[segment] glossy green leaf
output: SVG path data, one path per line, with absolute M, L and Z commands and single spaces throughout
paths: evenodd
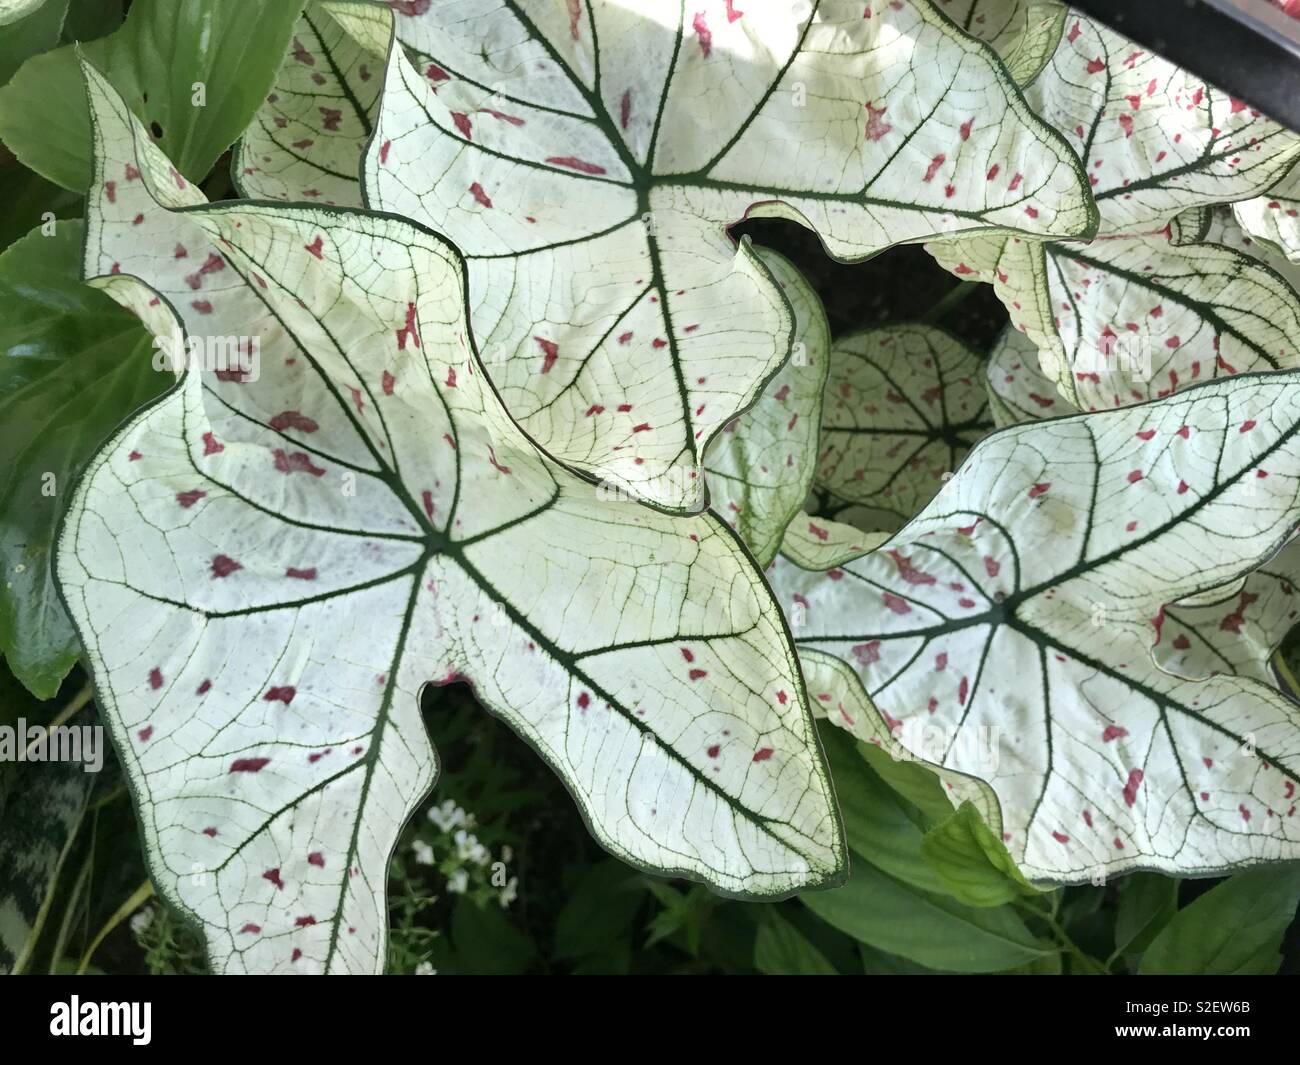
M 1035 938 L 1018 915 L 1008 907 L 982 909 L 966 906 L 952 899 L 920 891 L 875 868 L 870 862 L 856 854 L 851 857 L 851 874 L 847 885 L 830 891 L 805 894 L 800 899 L 823 920 L 868 945 L 939 970 L 974 973 L 996 972 L 1024 965 L 1055 952 L 1052 947 Z
M 24 61 L 30 57 L 53 47 L 58 42 L 69 0 L 43 0 L 42 4 L 0 31 L 0 87 L 7 83 Z
M 1154 939 L 1176 914 L 1178 909 L 1178 880 L 1157 874 L 1138 872 L 1125 877 L 1120 884 L 1118 905 L 1115 917 L 1115 953 L 1119 955 L 1144 952 Z
M 1139 968 L 1140 975 L 1268 975 L 1276 972 L 1281 962 L 1280 947 L 1287 928 L 1295 918 L 1300 901 L 1300 870 L 1295 864 L 1241 873 L 1210 889 L 1176 914 L 1155 938 L 1144 953 Z
M 79 653 L 74 633 L 53 586 L 51 554 L 56 525 L 76 476 L 115 427 L 168 384 L 171 377 L 153 369 L 153 340 L 134 317 L 105 296 L 82 285 L 79 268 L 83 231 L 81 222 L 64 221 L 49 238 L 35 231 L 0 256 L 0 453 L 8 458 L 0 467 L 0 647 L 15 675 L 40 698 L 52 698 Z
M 135 0 L 123 25 L 110 35 L 81 45 L 82 53 L 104 73 L 183 174 L 196 181 L 203 179 L 261 106 L 288 47 L 299 9 L 291 0 L 206 0 L 201 4 L 159 0 Z M 0 92 L 0 137 L 25 165 L 67 189 L 80 193 L 90 184 L 92 145 L 90 124 L 74 46 L 69 45 L 30 59 Z M 194 104 L 202 92 L 202 107 Z

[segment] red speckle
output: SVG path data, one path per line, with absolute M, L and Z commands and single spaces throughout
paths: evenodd
M 1131 484 L 1136 483 L 1142 480 L 1144 476 L 1140 470 L 1132 470 L 1127 476 L 1127 481 Z
M 1142 782 L 1144 775 L 1142 770 L 1138 769 L 1132 769 L 1129 774 L 1127 782 L 1123 790 L 1123 794 L 1126 804 L 1131 807 L 1135 804 L 1137 790 Z
M 959 134 L 962 141 L 968 140 L 970 135 L 974 119 L 972 118 L 961 124 L 959 130 Z
M 243 568 L 240 563 L 223 554 L 217 554 L 211 561 L 211 573 L 214 578 L 224 578 Z
M 1255 420 L 1246 420 L 1241 426 L 1239 432 L 1244 433 L 1249 432 L 1255 428 L 1257 424 Z
M 299 917 L 295 920 L 295 927 L 308 927 L 316 924 L 316 919 L 310 915 Z
M 381 165 L 386 164 L 392 143 L 391 140 L 385 140 L 381 146 L 379 154 Z
M 384 395 L 388 396 L 392 396 L 394 392 L 395 382 L 395 378 L 391 372 L 385 370 L 382 375 L 381 380 L 381 389 Z
M 721 747 L 717 743 L 707 748 L 707 755 L 711 758 L 716 758 L 719 756 Z
M 884 592 L 883 597 L 885 605 L 894 613 L 900 615 L 910 614 L 912 608 L 904 599 L 890 592 Z
M 694 681 L 695 680 L 701 679 L 707 676 L 707 671 L 697 668 L 695 668 L 690 670 L 688 675 L 690 680 Z
M 304 246 L 307 251 L 319 260 L 323 260 L 323 236 L 317 235 L 314 241 L 310 244 Z
M 1051 489 L 1051 482 L 1043 482 L 1035 485 L 1029 489 L 1028 494 L 1029 498 L 1033 499 L 1039 497 Z
M 472 140 L 472 127 L 471 122 L 467 114 L 460 112 L 451 112 L 451 116 L 454 124 L 463 137 L 468 140 Z
M 571 156 L 565 157 L 548 157 L 545 161 L 553 165 L 565 167 L 580 172 L 592 175 L 603 175 L 607 173 L 605 168 Z
M 176 493 L 176 499 L 180 506 L 187 509 L 191 507 L 200 499 L 206 497 L 206 492 L 196 489 L 192 489 Z
M 473 182 L 469 189 L 475 200 L 482 206 L 489 209 L 493 207 L 492 201 L 479 182 Z
M 558 346 L 555 342 L 535 335 L 534 339 L 542 350 L 544 356 L 541 371 L 544 374 L 549 372 L 558 358 L 559 351 Z
M 773 748 L 765 747 L 756 751 L 752 758 L 752 762 L 762 762 L 770 759 L 774 752 Z
M 269 689 L 263 696 L 263 701 L 280 701 L 286 706 L 290 704 L 296 693 L 296 689 L 292 686 L 277 686 Z
M 147 742 L 152 737 L 154 730 L 153 726 L 147 726 L 138 730 L 138 739 L 142 742 Z
M 712 35 L 707 25 L 706 15 L 702 12 L 697 12 L 694 17 L 693 29 L 698 39 L 701 51 L 705 60 L 711 56 L 712 44 Z
M 305 453 L 299 452 L 288 454 L 282 449 L 275 449 L 273 456 L 276 470 L 287 475 L 298 472 L 304 472 L 316 477 L 324 476 L 325 470 L 312 464 L 309 457 Z
M 969 692 L 969 677 L 963 676 L 959 684 L 958 699 L 959 706 L 965 706 Z
M 590 704 L 590 695 L 586 692 L 581 692 L 576 700 L 578 707 L 585 710 Z
M 1107 64 L 1099 57 L 1089 61 L 1087 65 L 1087 70 L 1089 74 L 1095 74 L 1105 70 Z
M 283 431 L 287 429 L 293 429 L 306 433 L 316 432 L 319 428 L 318 423 L 297 411 L 291 410 L 281 412 L 270 420 L 270 427 L 278 431 Z
M 946 156 L 942 153 L 933 157 L 928 165 L 923 179 L 926 183 L 932 181 L 935 176 L 946 160 Z
M 412 302 L 408 302 L 405 317 L 405 322 L 402 328 L 396 330 L 398 350 L 405 350 L 408 339 L 413 343 L 415 348 L 420 348 L 421 342 L 417 327 L 416 313 L 416 305 Z
M 302 569 L 290 567 L 285 570 L 285 576 L 289 578 L 308 580 L 315 580 L 317 576 L 317 571 L 315 567 Z
M 259 925 L 252 923 L 247 923 L 241 927 L 240 932 L 242 934 L 257 934 L 261 932 L 261 928 Z
M 1069 837 L 1066 835 L 1058 831 L 1053 831 L 1052 835 L 1054 839 L 1061 843 L 1065 843 L 1069 842 Z
M 270 758 L 240 758 L 232 762 L 229 773 L 244 772 L 257 773 L 269 763 Z
M 887 107 L 874 108 L 869 101 L 865 106 L 868 113 L 868 120 L 866 126 L 866 137 L 872 141 L 879 141 L 892 130 L 892 125 L 883 120 Z
M 314 866 L 322 868 L 325 866 L 325 862 L 323 854 L 320 852 L 313 852 L 308 855 L 308 863 Z
M 1119 726 L 1113 724 L 1108 726 L 1103 730 L 1102 739 L 1103 742 L 1109 742 L 1115 739 L 1128 736 L 1127 730 Z

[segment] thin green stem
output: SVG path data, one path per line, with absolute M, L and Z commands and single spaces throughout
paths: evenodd
M 940 321 L 978 289 L 981 283 L 974 281 L 963 281 L 958 284 L 930 308 L 921 319 L 922 324 L 934 324 Z

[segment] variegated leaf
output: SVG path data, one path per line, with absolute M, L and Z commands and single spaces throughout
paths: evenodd
M 866 532 L 852 525 L 811 515 L 801 510 L 788 526 L 781 544 L 781 553 L 801 568 L 822 570 L 828 569 L 875 549 L 891 538 L 888 532 Z
M 390 14 L 379 7 L 350 0 L 312 0 L 301 15 L 288 54 L 270 94 L 238 146 L 232 167 L 237 185 L 246 197 L 361 206 L 360 174 L 363 151 L 374 125 L 392 28 Z
M 1065 135 L 1084 163 L 1101 212 L 1101 234 L 1134 234 L 1159 230 L 1186 206 L 1243 199 L 1270 187 L 1300 158 L 1300 137 L 1195 76 L 1074 10 L 1055 55 L 1025 94 L 1036 114 Z
M 630 864 L 703 881 L 726 893 L 775 896 L 837 880 L 845 867 L 842 835 L 789 636 L 760 574 L 733 533 L 713 515 L 673 519 L 635 503 L 611 501 L 536 450 L 505 412 L 472 349 L 461 260 L 441 238 L 401 219 L 363 211 L 231 203 L 168 210 L 154 202 L 140 227 L 214 242 L 224 264 L 204 274 L 241 293 L 288 339 L 273 350 L 292 372 L 237 385 L 282 408 L 276 417 L 236 414 L 190 359 L 176 388 L 126 424 L 97 457 L 75 490 L 59 542 L 57 575 L 139 807 L 144 841 L 157 888 L 201 923 L 215 969 L 230 972 L 375 972 L 384 962 L 387 863 L 402 823 L 432 784 L 438 764 L 420 718 L 418 693 L 426 684 L 468 680 L 482 703 L 508 722 L 561 774 L 598 840 Z M 132 158 L 132 189 L 161 197 L 170 170 L 103 79 L 87 70 L 102 162 L 111 174 Z M 174 342 L 181 331 L 154 290 L 170 285 L 170 271 L 145 255 L 97 282 Z M 88 261 L 95 263 L 118 222 L 92 215 Z M 107 202 L 102 177 L 88 200 Z
M 794 266 L 780 254 L 759 247 L 758 254 L 789 301 L 794 317 L 794 343 L 790 360 L 769 383 L 753 408 L 730 423 L 709 448 L 705 461 L 712 508 L 739 533 L 763 567 L 775 557 L 785 529 L 808 495 L 813 477 L 830 348 L 830 330 L 819 297 Z
M 993 427 L 979 358 L 952 335 L 931 326 L 907 325 L 863 333 L 838 341 L 832 349 L 816 477 L 818 485 L 839 500 L 867 509 L 876 517 L 872 528 L 896 530 L 928 502 L 977 440 Z
M 803 17 L 782 6 L 707 0 L 691 8 L 635 0 L 458 2 L 396 4 L 398 37 L 418 56 L 418 67 L 395 50 L 364 178 L 370 205 L 421 220 L 451 238 L 469 258 L 474 330 L 509 408 L 548 451 L 588 478 L 607 480 L 665 508 L 695 509 L 701 501 L 700 457 L 715 434 L 752 401 L 789 352 L 791 324 L 775 284 L 750 250 L 729 240 L 724 227 L 746 216 L 783 216 L 813 228 L 837 258 L 862 258 L 895 244 L 979 227 L 1072 237 L 1091 234 L 1095 214 L 1076 160 L 1061 138 L 1036 121 L 993 56 L 924 1 L 811 0 Z
M 1300 541 L 1294 541 L 1258 570 L 1228 588 L 1220 589 L 1199 601 L 1170 605 L 1164 612 L 1155 654 L 1160 666 L 1184 678 L 1199 679 L 1222 673 L 1251 677 L 1265 684 L 1278 684 L 1271 660 L 1283 638 L 1300 623 Z
M 959 276 L 973 275 L 991 281 L 1012 315 L 1012 324 L 1039 349 L 1043 372 L 1056 379 L 1061 394 L 1079 410 L 1100 410 L 1162 396 L 1211 377 L 1300 366 L 1300 298 L 1283 278 L 1253 257 L 1223 245 L 1175 243 L 1169 230 L 1154 234 L 1097 241 L 1088 246 L 1056 242 L 982 243 L 989 257 L 963 259 L 974 246 L 932 245 L 937 258 Z
M 1266 563 L 1300 523 L 1300 373 L 1292 371 L 1209 383 L 1169 399 L 1114 411 L 1001 429 L 977 446 L 956 476 L 922 514 L 882 548 L 830 573 L 808 573 L 778 560 L 771 579 L 787 610 L 799 595 L 804 603 L 798 646 L 835 655 L 850 664 L 888 727 L 906 738 L 919 722 L 949 730 L 941 765 L 986 780 L 1000 799 L 1005 842 L 1028 876 L 1062 882 L 1139 867 L 1191 876 L 1300 855 L 1300 825 L 1289 797 L 1300 774 L 1300 709 L 1279 692 L 1245 675 L 1186 680 L 1159 668 L 1152 655 L 1165 605 L 1229 585 Z M 977 769 L 989 729 L 995 738 L 996 765 Z
M 1013 79 L 1022 86 L 1034 80 L 1054 53 L 1060 41 L 1068 11 L 1064 4 L 1037 0 L 938 0 L 938 7 L 969 34 L 990 44 L 1004 60 Z
M 987 825 L 1001 835 L 1001 813 L 995 792 L 980 777 L 944 768 L 942 764 L 949 737 L 943 730 L 920 721 L 905 736 L 901 722 L 883 720 L 880 713 L 863 691 L 862 685 L 850 664 L 835 655 L 808 648 L 799 653 L 814 712 L 847 731 L 859 740 L 880 748 L 896 761 L 916 762 L 935 773 L 943 785 L 944 793 L 955 807 L 969 800 L 976 808 Z M 987 764 L 996 753 L 991 745 L 985 745 L 982 760 Z
M 1041 369 L 1038 349 L 1024 333 L 1009 325 L 1002 332 L 990 353 L 987 369 L 990 409 L 998 426 L 1002 427 L 1072 413 L 1073 409 L 1059 393 L 1054 380 L 1044 375 Z
M 1265 194 L 1233 204 L 1232 208 L 1241 227 L 1250 235 L 1292 263 L 1300 264 L 1300 167 L 1294 169 Z

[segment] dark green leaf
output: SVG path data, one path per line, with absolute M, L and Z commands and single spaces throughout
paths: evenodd
M 464 973 L 486 975 L 516 975 L 526 971 L 538 955 L 531 939 L 514 925 L 498 906 L 490 904 L 481 907 L 466 899 L 459 899 L 452 914 L 451 935 L 458 961 Z
M 826 922 L 866 944 L 932 968 L 956 972 L 998 972 L 1026 965 L 1052 952 L 1053 948 L 1035 938 L 1011 908 L 977 909 L 940 896 L 919 891 L 877 869 L 856 854 L 852 856 L 850 880 L 845 886 L 831 891 L 809 892 L 799 897 L 804 904 Z
M 559 958 L 577 958 L 604 953 L 614 941 L 631 929 L 636 915 L 645 900 L 645 886 L 642 877 L 619 861 L 611 859 L 592 865 L 577 884 L 557 919 L 555 931 L 555 955 Z
M 81 211 L 82 197 L 51 183 L 20 164 L 0 146 L 0 203 L 5 205 L 0 214 L 0 252 L 13 244 L 46 219 L 46 213 L 53 215 L 55 219 L 64 219 L 76 216 Z
M 1145 951 L 1138 971 L 1143 975 L 1266 975 L 1276 973 L 1281 961 L 1278 951 L 1285 932 L 1300 904 L 1300 867 L 1290 865 L 1258 869 L 1234 876 L 1206 892 L 1174 916 Z
M 152 369 L 153 342 L 135 317 L 78 280 L 82 225 L 71 221 L 58 223 L 56 236 L 29 235 L 0 256 L 0 454 L 7 459 L 0 467 L 0 648 L 17 678 L 40 698 L 51 698 L 78 655 L 76 640 L 53 587 L 49 558 L 57 521 L 72 481 L 84 462 L 123 419 L 167 386 L 171 378 Z
M 1156 936 L 1177 913 L 1178 880 L 1165 876 L 1151 873 L 1137 873 L 1125 878 L 1121 884 L 1115 926 L 1116 954 L 1139 953 L 1146 950 Z
M 201 4 L 159 0 L 135 0 L 123 25 L 112 34 L 80 46 L 85 58 L 104 73 L 184 175 L 198 182 L 246 127 L 272 85 L 288 46 L 300 6 L 283 0 L 206 0 Z M 0 138 L 27 166 L 67 189 L 82 193 L 89 185 L 92 142 L 85 93 L 74 46 L 68 45 L 30 59 L 0 92 Z M 203 107 L 193 102 L 199 84 L 207 95 Z
M 769 975 L 836 975 L 836 970 L 825 957 L 789 922 L 774 908 L 770 908 L 760 923 L 754 949 L 754 965 L 759 971 Z
M 71 0 L 63 30 L 63 40 L 67 42 L 78 41 L 87 42 L 106 35 L 118 28 L 124 19 L 125 7 L 123 0 Z
M 906 801 L 890 790 L 855 750 L 856 743 L 842 731 L 832 726 L 823 726 L 820 731 L 845 826 L 846 836 L 851 850 L 866 856 L 878 868 L 918 889 L 939 894 L 947 893 L 944 884 L 922 855 L 921 847 L 924 834 L 919 813 Z
M 69 0 L 47 0 L 31 14 L 0 29 L 0 85 L 6 84 L 22 64 L 30 57 L 54 47 L 58 42 Z

